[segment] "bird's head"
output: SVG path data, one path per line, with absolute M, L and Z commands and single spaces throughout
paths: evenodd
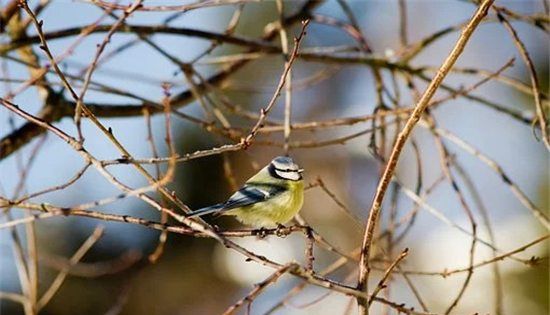
M 302 180 L 302 175 L 303 171 L 290 157 L 284 156 L 278 156 L 271 161 L 268 167 L 269 173 L 274 177 L 280 179 L 295 181 Z

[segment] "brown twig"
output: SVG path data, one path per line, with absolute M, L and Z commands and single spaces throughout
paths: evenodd
M 291 269 L 296 268 L 296 264 L 287 264 L 279 269 L 263 281 L 255 285 L 254 289 L 244 297 L 232 305 L 222 313 L 226 315 L 235 314 L 236 310 L 240 307 L 245 303 L 251 304 L 258 295 L 263 291 L 270 285 L 276 282 L 280 277 L 286 273 Z
M 442 271 L 421 271 L 403 270 L 402 272 L 408 275 L 429 276 L 433 276 L 437 275 L 445 278 L 449 276 L 461 273 L 468 272 L 472 269 L 474 269 L 488 265 L 511 257 L 515 254 L 522 252 L 531 247 L 544 241 L 550 237 L 548 234 L 540 237 L 534 240 L 511 251 L 502 254 L 487 260 L 474 264 L 474 265 L 461 268 L 452 269 L 450 270 L 446 269 Z M 540 259 L 533 257 L 530 259 L 525 261 L 525 264 L 530 266 L 536 264 Z
M 409 249 L 405 248 L 401 253 L 390 265 L 384 273 L 383 277 L 382 277 L 378 283 L 377 287 L 373 290 L 373 292 L 368 301 L 368 305 L 372 304 L 378 293 L 386 287 L 386 282 L 391 275 L 393 271 L 397 266 L 408 254 Z
M 44 129 L 40 128 L 33 124 L 29 123 L 3 138 L 0 142 L 0 160 L 5 158 L 16 151 L 35 137 L 43 133 Z M 150 103 L 145 102 L 140 105 L 127 105 L 117 104 L 113 106 L 102 104 L 87 103 L 88 108 L 96 117 L 124 117 L 141 115 L 144 107 L 149 107 Z M 68 101 L 57 95 L 52 95 L 52 99 L 47 101 L 56 106 L 45 106 L 40 117 L 47 122 L 54 122 L 60 120 L 61 118 L 74 115 L 75 102 Z M 232 63 L 208 79 L 209 85 L 220 85 L 246 64 L 248 62 L 240 60 Z M 291 25 L 302 20 L 303 16 L 310 10 L 319 5 L 319 1 L 309 0 L 292 15 L 285 18 L 284 25 Z M 173 107 L 177 108 L 189 104 L 193 99 L 193 95 L 189 89 L 178 94 L 174 95 L 171 101 Z M 262 37 L 262 40 L 271 41 L 278 33 L 277 28 L 268 28 Z M 95 23 L 89 27 L 76 31 L 75 35 L 81 31 L 81 39 L 86 34 L 93 31 L 98 25 Z M 151 114 L 163 112 L 162 106 L 151 109 Z M 258 48 L 250 48 L 251 53 Z M 75 47 L 69 47 L 69 51 Z
M 285 68 L 289 69 L 284 86 L 285 101 L 284 114 L 284 147 L 283 147 L 285 154 L 289 155 L 289 145 L 291 129 L 292 93 L 291 95 L 292 87 L 292 72 L 290 63 L 291 61 L 290 59 L 285 61 Z M 289 50 L 288 43 L 287 32 L 283 24 L 284 18 L 284 6 L 282 0 L 277 0 L 276 4 L 279 15 L 279 21 L 281 24 L 280 31 L 281 49 L 284 56 L 288 56 Z
M 533 126 L 538 121 L 541 130 L 543 142 L 548 150 L 550 150 L 550 140 L 548 132 L 548 124 L 545 110 L 541 100 L 541 95 L 539 91 L 539 83 L 534 64 L 524 44 L 511 24 L 504 16 L 499 8 L 492 8 L 497 12 L 497 16 L 499 20 L 509 32 L 513 39 L 514 44 L 516 45 L 529 72 L 535 102 L 535 106 L 537 117 L 533 122 Z
M 451 155 L 439 136 L 433 131 L 436 127 L 436 123 L 429 112 L 425 119 L 428 123 L 430 127 L 430 131 L 435 135 L 434 138 L 435 142 L 440 154 L 440 160 L 441 168 L 446 178 L 453 190 L 463 209 L 470 224 L 472 232 L 472 237 L 469 254 L 469 260 L 470 269 L 460 289 L 458 294 L 447 309 L 446 308 L 445 314 L 450 314 L 452 310 L 456 307 L 463 296 L 472 278 L 473 272 L 474 257 L 477 237 L 477 224 L 472 211 L 462 191 L 450 169 L 451 167 Z
M 452 166 L 463 179 L 466 186 L 470 192 L 473 200 L 481 216 L 488 233 L 489 241 L 496 246 L 496 240 L 488 211 L 483 202 L 480 192 L 478 191 L 474 182 L 466 171 L 455 161 Z M 503 294 L 504 294 L 502 282 L 502 277 L 499 264 L 494 263 L 492 267 L 494 278 L 495 303 L 494 312 L 497 315 L 503 314 Z M 498 254 L 496 250 L 492 250 L 493 258 L 497 257 Z
M 143 0 L 137 0 L 125 10 L 123 15 L 114 23 L 102 42 L 98 46 L 95 54 L 85 74 L 84 79 L 83 86 L 80 93 L 76 99 L 76 103 L 74 119 L 79 136 L 79 140 L 83 143 L 84 139 L 81 129 L 81 118 L 84 105 L 84 98 L 88 89 L 93 74 L 98 64 L 99 58 L 113 35 L 123 24 L 126 19 L 136 10 L 140 7 Z M 46 41 L 44 36 L 41 40 L 44 46 Z M 41 31 L 39 30 L 39 35 Z
M 479 7 L 463 31 L 455 46 L 426 90 L 417 104 L 411 116 L 400 133 L 395 144 L 382 177 L 380 181 L 370 210 L 362 248 L 358 286 L 359 290 L 366 291 L 369 272 L 369 259 L 371 247 L 371 243 L 374 235 L 374 229 L 377 223 L 385 193 L 396 167 L 399 156 L 404 146 L 405 142 L 424 111 L 433 95 L 460 55 L 473 32 L 485 16 L 493 1 L 491 0 L 485 0 Z M 358 299 L 361 314 L 368 314 L 368 306 L 365 300 Z
M 73 255 L 69 261 L 69 266 L 61 270 L 54 279 L 44 294 L 42 295 L 37 304 L 37 309 L 39 310 L 46 306 L 51 299 L 56 293 L 59 289 L 68 275 L 71 267 L 80 261 L 83 257 L 100 238 L 103 234 L 105 228 L 98 226 L 89 237 Z
M 257 133 L 260 127 L 262 127 L 265 120 L 268 114 L 274 106 L 277 99 L 283 87 L 284 87 L 290 71 L 295 60 L 298 55 L 298 51 L 302 40 L 305 34 L 306 27 L 309 23 L 309 19 L 302 22 L 302 28 L 299 36 L 295 39 L 294 43 L 294 47 L 289 57 L 289 61 L 285 64 L 285 68 L 282 74 L 275 92 L 268 103 L 266 107 L 261 109 L 260 113 L 260 117 L 247 136 L 240 141 L 245 149 L 252 144 L 252 140 Z
M 539 209 L 511 179 L 499 164 L 469 144 L 446 129 L 436 127 L 435 132 L 449 140 L 469 153 L 477 157 L 482 162 L 488 166 L 501 177 L 502 181 L 509 187 L 512 192 L 525 207 L 530 210 L 534 217 L 539 220 L 542 225 L 546 228 L 550 228 L 550 222 L 548 218 L 541 209 Z

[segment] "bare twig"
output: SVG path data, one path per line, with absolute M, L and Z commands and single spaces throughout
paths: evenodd
M 285 84 L 292 66 L 298 55 L 298 51 L 302 40 L 305 34 L 306 27 L 309 23 L 309 19 L 302 22 L 302 29 L 299 36 L 295 40 L 294 47 L 291 53 L 288 61 L 285 65 L 285 68 L 282 74 L 275 92 L 265 108 L 262 108 L 260 112 L 260 117 L 254 126 L 249 133 L 241 142 L 245 149 L 251 145 L 252 140 L 257 133 L 260 127 L 262 127 L 267 115 L 275 104 L 276 101 L 281 91 Z
M 280 268 L 270 276 L 263 281 L 255 285 L 254 289 L 244 297 L 232 305 L 226 310 L 223 313 L 223 315 L 227 315 L 234 314 L 240 306 L 241 306 L 245 303 L 251 304 L 258 295 L 263 291 L 270 285 L 274 283 L 284 274 L 290 269 L 297 267 L 295 264 L 288 264 Z
M 526 48 L 513 27 L 507 19 L 506 19 L 498 8 L 492 8 L 497 12 L 497 16 L 501 22 L 511 35 L 514 43 L 518 49 L 524 62 L 528 68 L 535 102 L 535 106 L 537 117 L 533 122 L 533 126 L 538 122 L 540 126 L 543 141 L 547 149 L 550 150 L 550 142 L 546 112 L 542 104 L 541 98 L 541 94 L 539 91 L 539 83 L 534 64 Z
M 373 302 L 378 293 L 386 287 L 385 283 L 391 275 L 393 271 L 393 270 L 408 254 L 408 247 L 401 252 L 401 253 L 390 265 L 379 282 L 377 286 L 373 291 L 373 292 L 368 301 L 369 305 Z
M 377 223 L 385 193 L 394 171 L 401 152 L 407 139 L 415 125 L 419 121 L 421 116 L 435 92 L 462 52 L 471 35 L 481 21 L 486 15 L 493 1 L 491 0 L 485 0 L 479 7 L 462 33 L 455 46 L 426 90 L 417 104 L 411 116 L 400 133 L 395 144 L 377 189 L 369 215 L 362 248 L 358 285 L 358 289 L 366 292 L 369 272 L 369 260 L 371 244 L 374 234 L 374 230 Z M 368 314 L 368 306 L 366 300 L 358 300 L 362 314 Z
M 37 305 L 38 310 L 42 309 L 51 299 L 56 293 L 59 289 L 63 283 L 69 272 L 70 267 L 71 267 L 80 261 L 83 257 L 100 238 L 103 234 L 105 228 L 98 226 L 88 238 L 75 253 L 71 258 L 68 266 L 59 272 L 46 291 L 42 296 L 38 302 Z

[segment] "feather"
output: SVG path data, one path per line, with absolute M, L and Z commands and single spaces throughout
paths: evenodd
M 205 215 L 217 212 L 224 208 L 222 203 L 215 205 L 199 209 L 194 211 L 187 215 L 186 216 L 187 218 L 192 217 L 196 217 Z
M 229 210 L 237 208 L 251 205 L 262 202 L 279 194 L 286 189 L 282 186 L 270 184 L 259 184 L 249 183 L 236 192 L 224 203 L 217 204 L 209 207 L 199 209 L 191 213 L 186 217 L 195 217 L 215 213 L 220 214 Z
M 249 183 L 241 188 L 241 189 L 231 196 L 229 200 L 225 203 L 223 208 L 227 210 L 250 205 L 260 202 L 262 202 L 279 194 L 284 190 L 284 188 L 276 185 L 266 184 L 261 184 Z

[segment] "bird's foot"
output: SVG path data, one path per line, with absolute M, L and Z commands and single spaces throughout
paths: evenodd
M 254 233 L 258 238 L 259 239 L 263 239 L 267 237 L 268 234 L 269 236 L 268 230 L 263 227 L 260 228 L 254 231 Z
M 275 235 L 279 237 L 286 237 L 289 233 L 290 235 L 290 228 L 286 227 L 286 226 L 279 223 L 275 232 Z

